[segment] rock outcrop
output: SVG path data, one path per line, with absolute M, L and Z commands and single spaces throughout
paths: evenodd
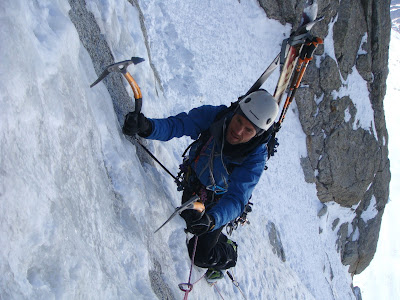
M 307 144 L 308 156 L 301 160 L 306 180 L 316 184 L 317 194 L 321 202 L 334 201 L 345 207 L 355 209 L 356 216 L 351 224 L 342 224 L 338 234 L 338 245 L 344 265 L 350 265 L 349 272 L 353 274 L 359 274 L 368 266 L 376 250 L 382 216 L 389 194 L 390 175 L 388 153 L 388 137 L 383 106 L 383 101 L 386 91 L 386 81 L 388 73 L 388 56 L 391 24 L 389 0 L 343 0 L 319 1 L 319 15 L 326 17 L 313 30 L 313 34 L 328 40 L 334 38 L 334 59 L 322 46 L 316 51 L 315 59 L 318 63 L 311 63 L 303 80 L 308 89 L 299 89 L 296 99 L 300 119 L 303 129 L 307 136 Z M 346 81 L 355 71 L 365 80 L 369 96 L 369 103 L 362 103 L 362 106 L 371 106 L 373 110 L 373 121 L 368 129 L 361 125 L 356 113 L 364 108 L 355 104 L 349 96 L 338 96 L 341 88 L 350 85 L 352 81 Z M 289 22 L 295 27 L 302 10 L 303 1 L 288 0 L 279 2 L 259 0 L 268 17 L 275 18 L 284 23 Z M 363 218 L 363 213 L 369 208 L 371 203 L 375 206 L 376 214 L 374 218 Z

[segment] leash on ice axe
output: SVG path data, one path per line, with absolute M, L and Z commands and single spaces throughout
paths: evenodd
M 115 63 L 108 66 L 105 69 L 96 81 L 90 85 L 90 89 L 101 81 L 108 75 L 113 72 L 121 73 L 125 78 L 127 80 L 133 91 L 135 100 L 135 112 L 140 113 L 142 106 L 142 94 L 140 89 L 138 85 L 132 76 L 127 70 L 127 67 L 132 64 L 136 65 L 144 61 L 144 59 L 139 57 L 132 57 L 131 59 Z M 133 137 L 134 139 L 149 155 L 151 157 L 171 176 L 175 179 L 174 180 L 179 182 L 179 179 L 175 176 L 154 156 L 140 141 L 137 137 Z

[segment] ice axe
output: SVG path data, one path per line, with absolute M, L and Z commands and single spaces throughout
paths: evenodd
M 90 85 L 90 89 L 97 84 L 105 78 L 109 73 L 114 72 L 121 73 L 129 83 L 133 91 L 135 100 L 135 111 L 139 113 L 141 111 L 142 103 L 142 96 L 141 91 L 138 85 L 132 76 L 127 70 L 127 67 L 132 63 L 136 65 L 144 61 L 144 59 L 139 57 L 132 57 L 131 59 L 115 63 L 107 66 L 103 72 L 95 82 Z
M 196 210 L 201 213 L 204 214 L 205 210 L 205 206 L 201 201 L 200 203 L 200 199 L 198 196 L 194 196 L 191 198 L 183 204 L 175 209 L 175 210 L 170 216 L 154 233 L 158 232 L 161 228 L 165 225 L 174 217 L 178 214 L 185 210 L 189 209 L 193 209 Z
M 129 83 L 133 91 L 135 100 L 135 112 L 140 113 L 142 106 L 142 96 L 141 91 L 138 85 L 131 75 L 127 70 L 128 66 L 133 63 L 135 65 L 140 63 L 144 61 L 144 59 L 139 57 L 132 57 L 131 59 L 115 63 L 107 66 L 103 72 L 95 82 L 90 85 L 90 88 L 94 86 L 104 79 L 109 73 L 114 72 L 122 73 Z M 142 144 L 138 138 L 134 136 L 133 139 L 153 158 L 170 176 L 174 178 L 176 182 L 180 182 L 178 178 L 171 173 L 147 148 Z
M 105 78 L 109 73 L 114 72 L 122 73 L 129 83 L 133 91 L 135 100 L 135 112 L 140 113 L 142 106 L 142 96 L 141 91 L 138 85 L 131 75 L 127 70 L 128 66 L 133 63 L 135 65 L 140 63 L 144 61 L 144 59 L 139 57 L 132 57 L 131 59 L 115 63 L 107 66 L 103 72 L 95 82 L 90 85 L 90 89 L 97 84 Z M 175 176 L 155 157 L 140 141 L 136 136 L 131 137 L 161 166 L 170 176 L 174 178 L 175 182 L 180 182 L 179 178 Z

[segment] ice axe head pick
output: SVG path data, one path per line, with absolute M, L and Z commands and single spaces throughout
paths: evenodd
M 109 73 L 114 72 L 121 73 L 126 79 L 130 85 L 133 91 L 135 99 L 135 111 L 140 112 L 142 104 L 142 95 L 139 87 L 136 82 L 131 75 L 127 70 L 127 67 L 131 64 L 135 65 L 140 63 L 144 61 L 144 59 L 139 57 L 132 57 L 131 59 L 115 63 L 107 66 L 103 72 L 99 77 L 94 83 L 90 85 L 91 88 L 97 84 L 105 78 Z
M 129 60 L 127 60 L 115 63 L 110 65 L 106 68 L 109 72 L 109 73 L 114 72 L 118 72 L 123 74 L 127 73 L 127 67 L 131 64 L 133 63 L 135 65 L 140 63 L 144 61 L 144 59 L 139 57 L 133 57 Z

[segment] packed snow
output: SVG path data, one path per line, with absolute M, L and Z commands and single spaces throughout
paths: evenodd
M 90 58 L 80 41 L 77 32 L 68 15 L 70 7 L 66 0 L 46 1 L 3 0 L 0 4 L 0 87 L 1 91 L 0 146 L 0 273 L 0 299 L 178 299 L 184 297 L 177 284 L 188 281 L 190 261 L 187 255 L 183 220 L 176 217 L 155 235 L 154 230 L 166 220 L 180 202 L 180 195 L 172 179 L 159 166 L 138 160 L 138 150 L 123 135 L 108 92 L 102 82 L 90 90 L 89 86 L 97 77 Z M 143 95 L 143 112 L 149 117 L 165 117 L 204 104 L 229 104 L 248 89 L 280 50 L 280 41 L 290 33 L 290 27 L 268 19 L 256 1 L 232 1 L 228 4 L 221 1 L 138 1 L 143 14 L 149 42 L 151 58 L 161 81 L 159 85 L 151 67 L 137 8 L 125 0 L 88 0 L 86 6 L 93 14 L 117 62 L 135 56 L 144 57 L 146 61 L 129 69 L 141 88 Z M 251 223 L 234 232 L 232 239 L 238 242 L 239 259 L 233 273 L 247 299 L 354 299 L 348 267 L 342 265 L 336 244 L 337 231 L 341 224 L 354 218 L 353 211 L 331 203 L 326 214 L 321 217 L 316 216 L 322 207 L 316 195 L 316 186 L 305 182 L 299 159 L 307 155 L 305 137 L 300 125 L 294 102 L 279 134 L 280 145 L 277 153 L 268 163 L 268 168 L 253 194 L 254 210 L 249 217 Z M 148 141 L 147 146 L 175 174 L 183 151 L 190 142 L 189 137 L 168 142 Z M 220 294 L 203 280 L 196 283 L 188 299 L 242 299 L 242 295 L 227 276 L 216 285 Z M 272 250 L 266 225 L 272 221 L 279 232 L 287 261 L 282 262 Z M 264 87 L 271 92 L 279 74 L 274 74 Z M 201 277 L 205 270 L 194 268 L 192 282 Z M 333 229 L 332 224 L 338 217 L 341 223 Z

